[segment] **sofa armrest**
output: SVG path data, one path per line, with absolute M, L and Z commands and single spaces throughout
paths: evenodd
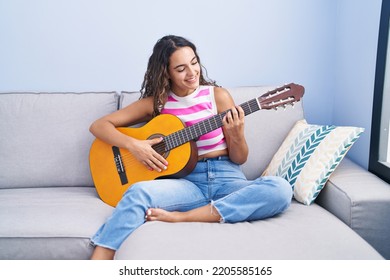
M 368 242 L 380 253 L 387 259 L 390 259 L 390 185 L 379 178 L 351 161 L 347 158 L 344 158 L 327 183 L 325 187 L 321 192 L 316 201 L 320 205 L 332 213 L 349 226 Z

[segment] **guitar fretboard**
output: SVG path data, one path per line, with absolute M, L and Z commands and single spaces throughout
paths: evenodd
M 165 152 L 173 149 L 189 141 L 197 139 L 201 136 L 210 132 L 218 128 L 223 126 L 222 121 L 224 117 L 230 110 L 221 113 L 213 116 L 205 120 L 199 122 L 189 127 L 182 129 L 164 137 L 165 147 Z M 244 112 L 245 116 L 257 111 L 261 109 L 260 108 L 256 98 L 245 102 L 240 105 Z

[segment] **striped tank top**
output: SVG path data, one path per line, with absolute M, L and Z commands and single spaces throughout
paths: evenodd
M 192 93 L 184 97 L 177 96 L 172 92 L 169 93 L 167 101 L 161 111 L 162 114 L 171 114 L 177 116 L 186 126 L 190 126 L 198 122 L 208 118 L 218 113 L 214 95 L 214 86 L 201 86 Z M 223 150 L 227 147 L 223 132 L 221 128 L 215 130 L 201 136 L 196 142 L 198 149 L 198 155 L 203 155 L 212 151 Z

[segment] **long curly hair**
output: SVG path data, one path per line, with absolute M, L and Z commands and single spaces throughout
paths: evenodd
M 153 116 L 157 116 L 164 105 L 167 99 L 171 86 L 168 71 L 170 56 L 178 49 L 184 47 L 190 47 L 195 53 L 197 60 L 201 67 L 199 81 L 200 85 L 208 85 L 217 86 L 216 82 L 208 79 L 207 77 L 207 71 L 200 62 L 200 59 L 197 53 L 195 45 L 186 39 L 182 37 L 172 35 L 168 35 L 158 40 L 153 49 L 153 52 L 149 59 L 147 68 L 141 88 L 141 94 L 140 99 L 152 96 L 154 100 Z M 204 77 L 202 69 L 206 72 Z

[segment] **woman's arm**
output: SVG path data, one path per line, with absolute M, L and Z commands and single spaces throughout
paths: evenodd
M 227 144 L 230 159 L 234 162 L 238 164 L 242 164 L 247 161 L 248 153 L 248 148 L 246 140 L 244 134 L 244 118 L 245 114 L 241 107 L 235 105 L 233 100 L 227 89 L 215 87 L 214 91 L 215 93 L 215 98 L 217 105 L 218 109 L 218 113 L 231 109 L 231 112 L 227 114 L 223 119 L 223 129 Z
M 161 141 L 161 139 L 144 140 L 140 140 L 133 138 L 118 131 L 115 127 L 123 127 L 149 120 L 152 118 L 153 104 L 152 98 L 145 98 L 135 102 L 120 110 L 116 111 L 97 120 L 90 126 L 90 131 L 94 136 L 111 145 L 129 150 L 135 158 L 145 165 L 148 169 L 152 169 L 159 171 L 166 168 L 167 162 L 164 157 L 157 153 L 151 146 Z

